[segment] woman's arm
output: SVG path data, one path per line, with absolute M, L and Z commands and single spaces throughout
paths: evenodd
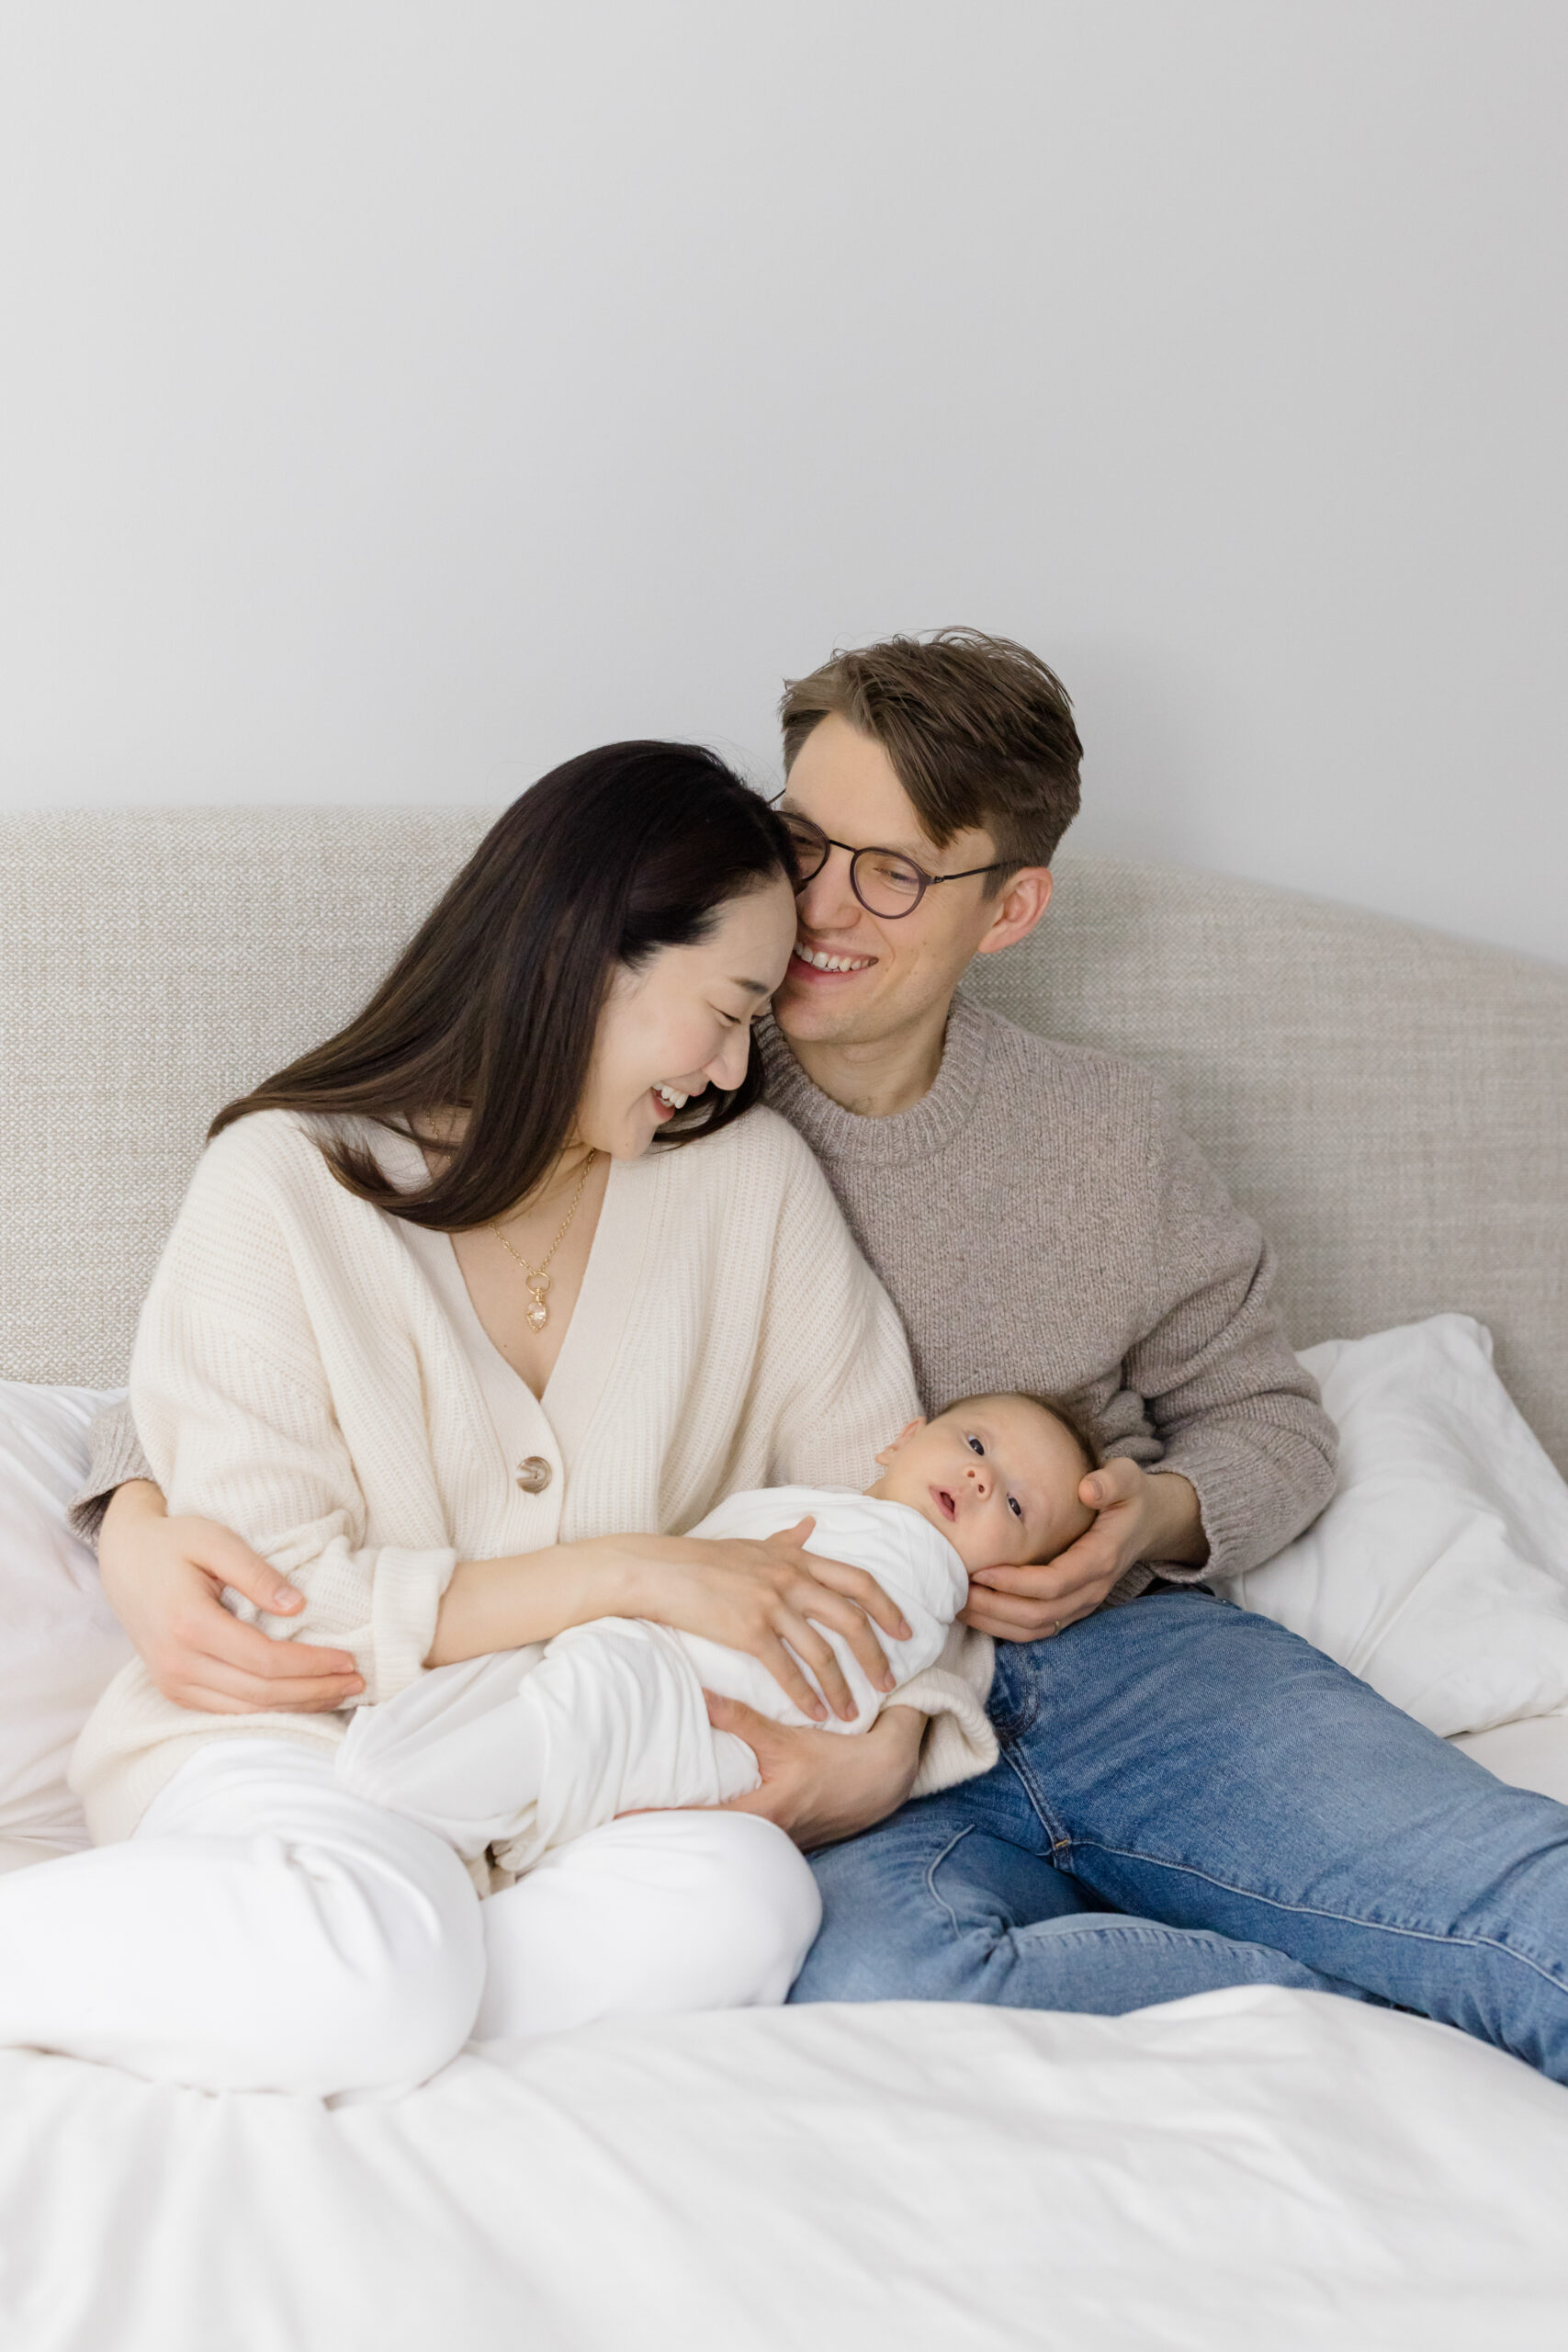
M 303 1609 L 263 1614 L 263 1630 L 293 1639 L 301 1634 L 347 1653 L 369 1699 L 389 1695 L 419 1672 L 455 1560 L 433 1474 L 408 1460 L 400 1543 L 377 1541 L 313 1317 L 332 1330 L 333 1227 L 342 1198 L 313 1143 L 292 1121 L 273 1114 L 232 1127 L 203 1154 L 160 1262 L 139 1326 L 130 1383 L 139 1436 L 170 1507 L 240 1529 L 272 1572 L 303 1594 Z M 402 1380 L 400 1410 L 412 1422 L 407 1366 L 390 1367 Z M 374 1227 L 362 1240 L 373 1258 L 380 1238 Z
M 363 1680 L 347 1653 L 276 1639 L 237 1618 L 220 1600 L 226 1587 L 260 1610 L 288 1618 L 302 1610 L 304 1598 L 234 1533 L 212 1521 L 188 1516 L 171 1520 L 141 1444 L 128 1400 L 104 1407 L 90 1426 L 88 1472 L 67 1513 L 73 1532 L 97 1554 L 104 1591 L 164 1697 L 199 1712 L 334 1711 L 363 1691 Z
M 864 1573 L 805 1552 L 792 1529 L 760 1545 L 628 1535 L 457 1567 L 441 1602 L 426 1666 L 441 1665 L 548 1638 L 570 1625 L 604 1615 L 643 1615 L 723 1640 L 714 1593 L 730 1627 L 750 1602 L 750 1621 L 737 1645 L 764 1657 L 790 1696 L 821 1719 L 823 1712 L 784 1645 L 785 1636 L 813 1666 L 840 1714 L 852 1720 L 854 1704 L 830 1652 L 804 1614 L 841 1632 L 870 1673 L 886 1675 L 886 1662 L 867 1623 L 867 1613 L 897 1638 L 899 1612 Z M 226 1586 L 268 1614 L 297 1617 L 305 1598 L 240 1537 L 211 1520 L 168 1516 L 162 1492 L 151 1482 L 130 1481 L 117 1489 L 105 1518 L 99 1556 L 106 1592 L 163 1695 L 197 1711 L 238 1713 L 260 1711 L 331 1712 L 352 1702 L 366 1688 L 352 1655 L 266 1633 L 235 1616 L 218 1598 Z M 739 1572 L 746 1592 L 726 1593 L 721 1579 Z
M 900 1611 L 868 1572 L 801 1550 L 813 1523 L 808 1520 L 762 1541 L 637 1535 L 592 1538 L 513 1558 L 458 1564 L 442 1599 L 426 1665 L 434 1667 L 547 1640 L 569 1627 L 608 1616 L 648 1619 L 749 1653 L 763 1663 L 794 1703 L 820 1723 L 828 1713 L 801 1668 L 804 1659 L 843 1720 L 855 1721 L 857 1707 L 834 1651 L 818 1625 L 840 1633 L 876 1689 L 889 1691 L 895 1681 L 871 1621 L 898 1641 L 910 1632 Z
M 346 1652 L 273 1635 L 237 1617 L 220 1599 L 227 1587 L 260 1611 L 288 1620 L 303 1610 L 305 1598 L 240 1537 L 216 1521 L 190 1516 L 169 1518 L 162 1491 L 151 1481 L 133 1479 L 118 1486 L 109 1498 L 99 1535 L 100 1575 L 105 1593 L 163 1695 L 184 1707 L 207 1713 L 241 1713 L 261 1711 L 332 1712 L 352 1702 L 366 1687 L 353 1657 Z
M 406 1543 L 367 1541 L 367 1509 L 325 1381 L 305 1382 L 295 1365 L 278 1366 L 205 1315 L 183 1312 L 177 1349 L 139 1348 L 138 1417 L 175 1506 L 186 1497 L 222 1523 L 240 1521 L 276 1583 L 284 1577 L 303 1595 L 303 1608 L 284 1614 L 262 1604 L 263 1629 L 289 1640 L 304 1633 L 346 1652 L 370 1699 L 389 1697 L 419 1672 L 433 1636 L 439 1603 L 457 1560 L 434 1498 Z

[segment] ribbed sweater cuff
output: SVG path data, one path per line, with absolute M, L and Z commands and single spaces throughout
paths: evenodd
M 912 1796 L 931 1795 L 990 1770 L 999 1757 L 999 1743 L 985 1710 L 994 1669 L 994 1647 L 988 1637 L 956 1625 L 951 1631 L 941 1660 L 900 1687 L 889 1703 L 912 1706 L 929 1717 Z
M 1172 1441 L 1159 1463 L 1149 1466 L 1154 1473 L 1177 1473 L 1188 1478 L 1197 1494 L 1210 1555 L 1201 1567 L 1192 1568 L 1178 1564 L 1152 1563 L 1160 1576 L 1174 1582 L 1233 1578 L 1260 1564 L 1290 1541 L 1311 1513 L 1303 1513 L 1299 1488 L 1293 1492 L 1260 1447 L 1213 1430 L 1197 1438 Z
M 107 1508 L 118 1487 L 129 1480 L 152 1476 L 128 1403 L 123 1399 L 107 1399 L 90 1427 L 88 1476 L 68 1507 L 67 1517 L 72 1532 L 96 1553 Z
M 983 1707 L 961 1679 L 934 1667 L 897 1691 L 895 1703 L 918 1707 L 929 1718 L 911 1797 L 931 1795 L 989 1770 L 999 1757 L 999 1743 Z
M 455 1550 L 407 1550 L 388 1546 L 378 1551 L 371 1593 L 371 1625 L 374 1670 L 366 1702 L 381 1702 L 409 1686 L 421 1673 L 433 1644 L 440 1605 L 457 1563 Z

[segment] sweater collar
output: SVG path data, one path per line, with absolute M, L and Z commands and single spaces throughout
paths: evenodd
M 922 1158 L 942 1150 L 970 1125 L 988 1055 L 992 1022 L 984 1011 L 956 992 L 950 1010 L 941 1066 L 931 1087 L 920 1100 L 902 1112 L 875 1119 L 847 1111 L 818 1088 L 805 1072 L 770 1015 L 758 1024 L 758 1037 L 766 1073 L 768 1103 L 788 1120 L 822 1160 L 886 1166 Z

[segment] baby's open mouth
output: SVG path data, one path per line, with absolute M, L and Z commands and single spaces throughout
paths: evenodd
M 933 1486 L 930 1490 L 933 1500 L 945 1519 L 951 1521 L 956 1519 L 956 1508 L 954 1498 L 950 1491 Z

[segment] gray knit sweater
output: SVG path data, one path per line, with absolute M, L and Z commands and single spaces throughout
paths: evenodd
M 846 1112 L 810 1082 L 771 1023 L 761 1032 L 771 1103 L 795 1125 L 819 1157 L 856 1238 L 904 1316 L 924 1401 L 933 1410 L 965 1394 L 1009 1388 L 1073 1398 L 1093 1424 L 1106 1451 L 1183 1473 L 1197 1491 L 1212 1554 L 1207 1568 L 1162 1567 L 1171 1579 L 1236 1575 L 1274 1554 L 1325 1506 L 1332 1489 L 1337 1440 L 1313 1381 L 1295 1362 L 1270 1306 L 1271 1255 L 1257 1226 L 1235 1207 L 1194 1147 L 1169 1119 L 1151 1074 L 1089 1049 L 1051 1043 L 956 997 L 937 1081 L 917 1105 L 876 1120 Z M 149 1475 L 124 1408 L 94 1424 L 91 1473 L 74 1512 L 81 1532 L 95 1536 L 109 1492 L 126 1477 Z M 1151 1581 L 1143 1566 L 1122 1577 L 1111 1600 L 1129 1600 Z
M 913 1108 L 878 1120 L 850 1114 L 812 1084 L 773 1024 L 762 1035 L 770 1099 L 818 1156 L 857 1240 L 901 1310 L 926 1406 L 934 1410 L 966 1394 L 1011 1389 L 1073 1399 L 1108 1453 L 1184 1474 L 1197 1492 L 1212 1555 L 1206 1568 L 1160 1567 L 1173 1580 L 1235 1576 L 1272 1555 L 1325 1507 L 1333 1489 L 1337 1441 L 1313 1380 L 1295 1361 L 1269 1302 L 1273 1261 L 1266 1241 L 1168 1115 L 1151 1073 L 1093 1050 L 1048 1041 L 956 997 L 937 1081 Z M 1148 1585 L 1153 1571 L 1137 1567 L 1121 1580 L 1111 1600 L 1127 1600 Z

